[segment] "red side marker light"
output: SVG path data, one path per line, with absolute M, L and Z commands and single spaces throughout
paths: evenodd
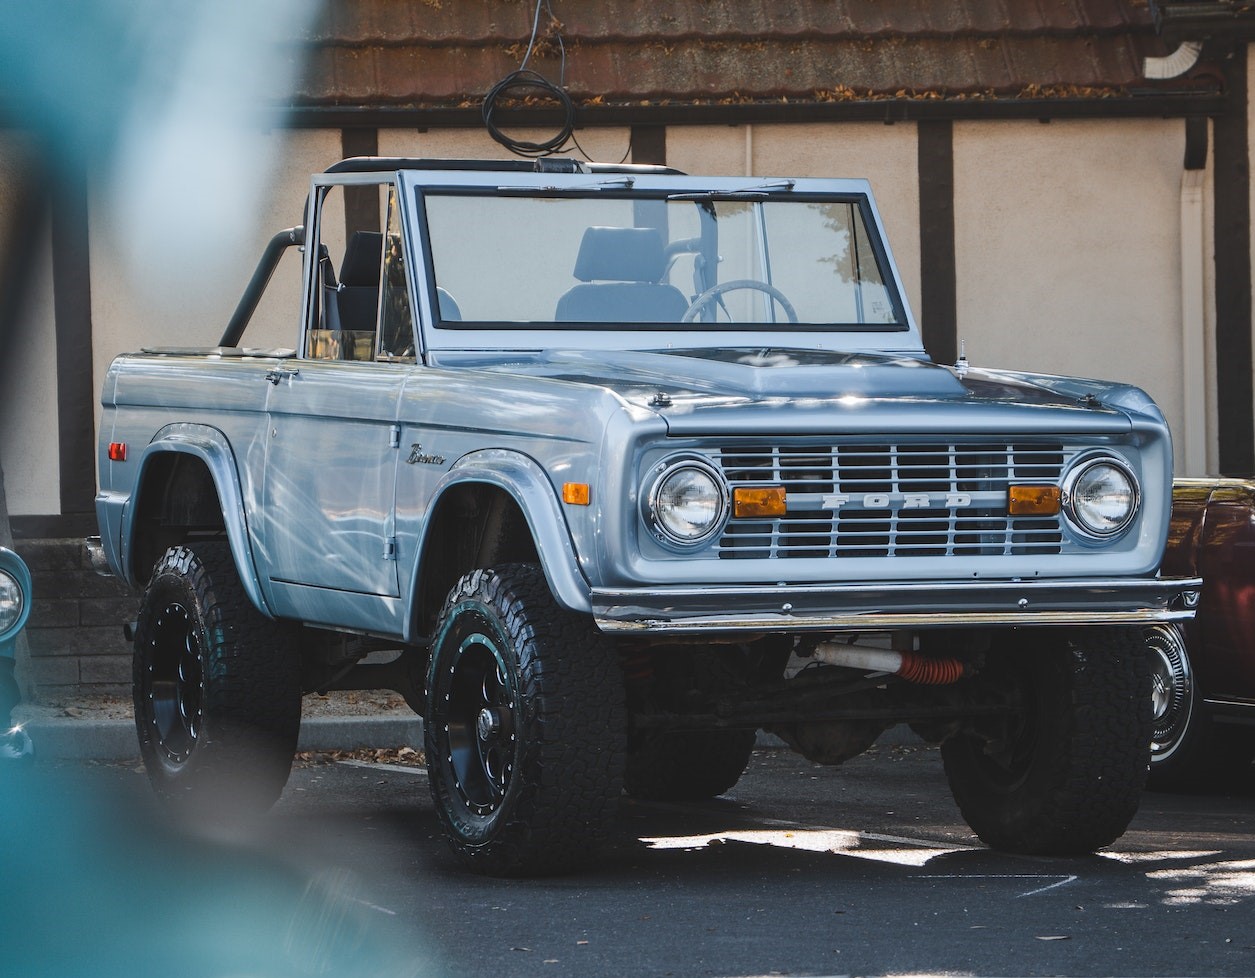
M 108 451 L 108 457 L 110 461 L 119 462 L 125 462 L 127 457 L 127 447 L 126 443 L 113 442 L 109 444 Z

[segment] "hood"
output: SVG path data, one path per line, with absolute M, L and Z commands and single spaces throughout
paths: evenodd
M 876 413 L 895 429 L 939 430 L 974 419 L 973 410 L 984 411 L 983 425 L 994 423 L 988 412 L 1004 415 L 996 424 L 1063 431 L 1127 431 L 1130 423 L 1124 408 L 1154 406 L 1139 390 L 1122 385 L 1007 372 L 950 367 L 905 354 L 848 353 L 809 349 L 725 347 L 647 351 L 543 351 L 535 353 L 477 354 L 457 362 L 477 369 L 529 375 L 609 389 L 626 401 L 663 415 L 674 434 L 723 429 L 720 418 L 735 416 L 734 428 L 750 413 L 768 412 L 780 423 L 780 411 L 787 406 L 796 412 L 782 428 L 845 426 L 833 416 Z M 862 429 L 874 419 L 849 420 Z

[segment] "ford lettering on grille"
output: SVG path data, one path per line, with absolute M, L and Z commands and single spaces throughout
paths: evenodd
M 970 493 L 949 492 L 944 494 L 914 493 L 893 494 L 879 493 L 871 493 L 860 496 L 845 494 L 832 494 L 823 496 L 820 508 L 827 510 L 835 510 L 850 506 L 868 509 L 926 509 L 935 507 L 956 509 L 970 507 L 973 501 Z

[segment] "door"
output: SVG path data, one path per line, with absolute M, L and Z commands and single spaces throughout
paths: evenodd
M 381 628 L 396 608 L 385 611 L 375 598 L 399 596 L 395 540 L 395 483 L 400 445 L 396 421 L 400 394 L 414 359 L 395 355 L 380 334 L 380 310 L 398 304 L 389 295 L 396 288 L 383 274 L 396 259 L 386 257 L 381 226 L 387 219 L 389 183 L 362 185 L 360 179 L 351 186 L 319 187 L 312 196 L 310 245 L 306 261 L 305 323 L 300 355 L 276 375 L 267 402 L 267 458 L 262 515 L 265 564 L 279 614 L 353 627 Z

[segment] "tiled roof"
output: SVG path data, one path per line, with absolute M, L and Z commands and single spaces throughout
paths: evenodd
M 1145 0 L 753 0 L 549 0 L 555 19 L 541 15 L 541 41 L 529 65 L 555 82 L 560 74 L 555 34 L 565 46 L 565 84 L 576 104 L 730 103 L 761 100 L 813 102 L 893 98 L 1056 98 L 1127 97 L 1167 90 L 1215 90 L 1213 78 L 1152 83 L 1143 78 L 1142 58 L 1169 53 L 1155 29 Z M 325 19 L 309 38 L 309 66 L 295 103 L 307 107 L 345 106 L 443 108 L 477 105 L 492 85 L 520 65 L 531 32 L 533 0 L 331 0 Z

